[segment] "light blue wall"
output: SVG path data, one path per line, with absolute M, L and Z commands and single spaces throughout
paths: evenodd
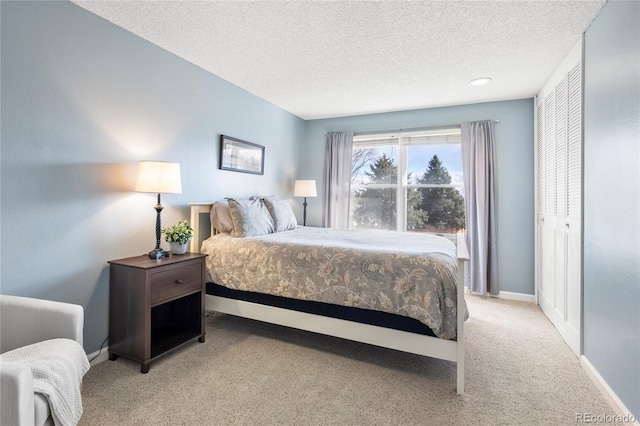
M 586 32 L 585 40 L 584 159 L 584 354 L 636 418 L 640 418 L 640 120 L 640 3 L 636 1 L 612 1 L 608 2 Z
M 534 294 L 534 152 L 533 99 L 519 100 L 377 114 L 308 121 L 306 143 L 300 158 L 299 179 L 316 179 L 320 190 L 322 183 L 325 131 L 353 131 L 357 132 L 442 125 L 489 119 L 501 120 L 495 126 L 496 167 L 499 275 L 501 291 Z M 322 215 L 321 198 L 310 198 L 308 202 L 308 224 L 320 226 Z
M 133 193 L 137 162 L 143 159 L 180 162 L 182 170 L 183 194 L 163 195 L 163 225 L 189 218 L 188 202 L 216 200 L 228 195 L 292 194 L 298 143 L 304 138 L 305 121 L 68 2 L 1 2 L 1 7 L 1 244 L 0 291 L 5 294 L 23 295 L 76 303 L 85 307 L 85 348 L 89 353 L 97 350 L 108 332 L 108 260 L 146 253 L 155 246 L 155 195 Z M 259 176 L 217 170 L 219 134 L 225 134 L 266 146 L 265 175 Z

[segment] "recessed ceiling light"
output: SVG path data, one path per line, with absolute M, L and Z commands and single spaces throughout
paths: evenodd
M 478 78 L 473 80 L 469 82 L 470 85 L 477 86 L 484 85 L 489 83 L 493 80 L 492 79 L 487 77 L 482 77 L 484 78 Z

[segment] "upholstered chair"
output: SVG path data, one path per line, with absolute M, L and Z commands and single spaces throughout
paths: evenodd
M 81 360 L 75 362 L 82 374 L 88 369 L 86 355 L 82 349 L 84 315 L 83 308 L 78 305 L 23 297 L 0 295 L 0 421 L 0 425 L 41 425 L 54 423 L 48 399 L 40 393 L 34 393 L 34 374 L 28 360 L 22 361 L 11 354 L 22 354 L 26 346 L 31 354 L 38 345 L 45 345 L 46 351 L 58 356 L 66 356 L 63 350 L 58 351 L 59 344 L 70 346 L 75 351 L 74 358 Z M 72 342 L 52 339 L 70 339 L 77 342 L 79 346 Z

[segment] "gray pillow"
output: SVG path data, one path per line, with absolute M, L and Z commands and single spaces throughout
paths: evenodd
M 297 221 L 290 204 L 286 201 L 274 196 L 264 197 L 262 199 L 272 217 L 274 224 L 275 232 L 279 232 L 289 230 L 297 229 Z
M 222 233 L 233 233 L 233 223 L 231 218 L 229 205 L 225 203 L 221 202 L 215 202 L 212 206 L 210 212 L 210 217 L 213 228 Z
M 243 199 L 227 198 L 233 224 L 233 231 L 232 235 L 236 237 L 250 237 L 268 234 L 274 232 L 274 225 L 272 217 L 262 200 L 258 199 L 251 200 L 249 199 Z

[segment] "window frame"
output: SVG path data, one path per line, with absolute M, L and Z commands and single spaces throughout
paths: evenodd
M 367 188 L 379 189 L 396 188 L 396 231 L 407 232 L 407 212 L 408 190 L 412 188 L 462 188 L 462 194 L 464 198 L 464 184 L 423 184 L 415 183 L 409 184 L 407 179 L 408 169 L 408 147 L 413 146 L 439 145 L 452 144 L 461 145 L 461 126 L 447 126 L 440 128 L 433 128 L 418 130 L 370 134 L 366 133 L 354 135 L 352 151 L 356 149 L 362 149 L 393 146 L 397 147 L 397 160 L 398 174 L 396 183 L 381 183 L 350 185 L 349 198 L 353 196 L 354 191 Z M 365 228 L 353 228 L 352 210 L 349 208 L 348 229 L 356 230 Z M 411 137 L 423 136 L 432 141 L 412 141 Z M 396 145 L 390 144 L 391 140 L 397 140 Z M 444 136 L 443 140 L 435 137 Z

